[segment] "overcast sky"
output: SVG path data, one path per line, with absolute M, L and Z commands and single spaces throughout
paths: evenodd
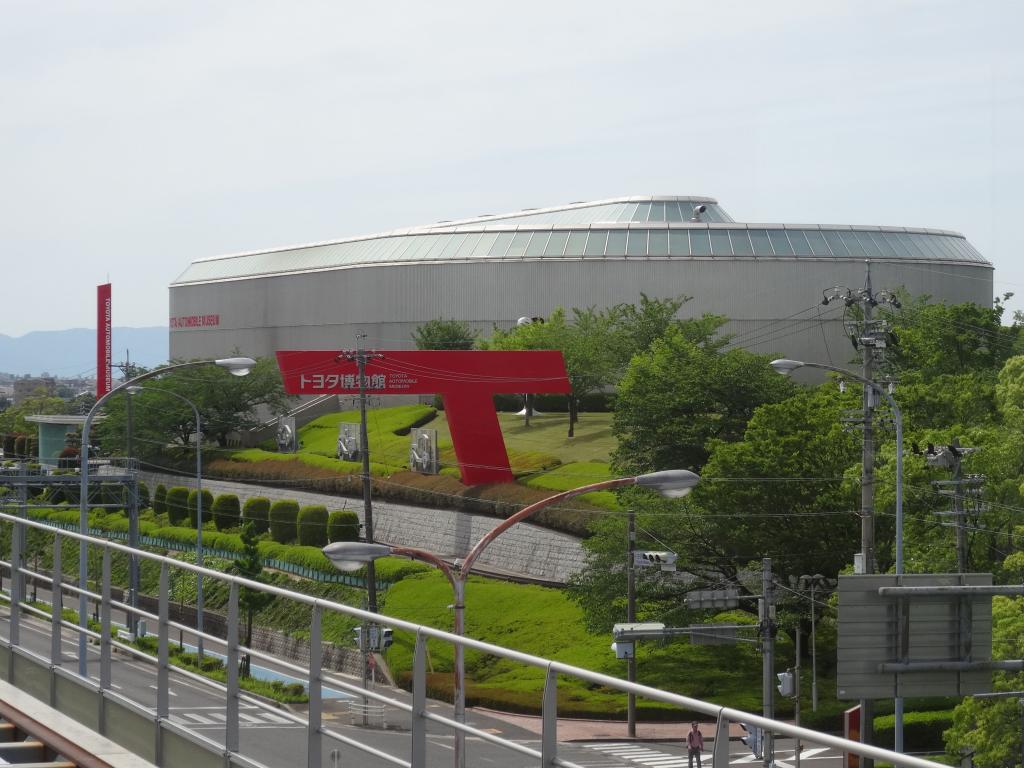
M 0 334 L 95 326 L 95 285 L 113 282 L 115 326 L 167 325 L 169 284 L 194 259 L 230 252 L 331 239 L 475 215 L 626 195 L 713 195 L 736 220 L 922 226 L 962 231 L 995 266 L 995 293 L 1018 292 L 1011 309 L 1024 308 L 1023 226 L 1024 139 L 1024 3 L 1008 2 L 760 2 L 386 2 L 52 2 L 0 0 L 0 243 L 4 278 Z

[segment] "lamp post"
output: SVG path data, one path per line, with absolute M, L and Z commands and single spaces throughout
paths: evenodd
M 173 391 L 160 388 L 144 388 L 138 385 L 126 386 L 130 404 L 132 397 L 150 390 L 174 397 L 191 407 L 194 417 L 196 440 L 197 535 L 196 542 L 196 563 L 201 569 L 204 565 L 202 535 L 203 525 L 202 470 L 202 454 L 201 445 L 202 439 L 201 420 L 198 408 L 191 400 Z M 197 656 L 202 661 L 204 648 L 202 635 L 203 631 L 204 599 L 202 572 L 197 574 L 196 620 L 197 640 Z M 137 584 L 137 575 L 133 572 L 133 581 Z M 137 561 L 133 560 L 133 571 L 137 566 Z
M 699 481 L 699 476 L 687 470 L 669 470 L 637 476 L 613 479 L 586 485 L 548 497 L 526 507 L 503 521 L 480 539 L 456 568 L 451 567 L 435 554 L 416 548 L 359 542 L 335 542 L 323 548 L 324 553 L 340 571 L 353 571 L 378 558 L 388 555 L 406 556 L 432 564 L 443 572 L 451 584 L 454 595 L 454 635 L 464 636 L 465 585 L 474 563 L 484 550 L 499 536 L 511 527 L 550 506 L 577 496 L 592 492 L 636 485 L 652 489 L 669 498 L 678 498 L 687 495 Z M 454 718 L 457 723 L 465 724 L 464 652 L 461 644 L 456 643 L 454 650 Z M 465 768 L 465 733 L 456 729 L 455 740 L 455 768 Z
M 223 359 L 195 361 L 170 365 L 149 371 L 122 383 L 99 398 L 88 413 L 82 427 L 81 449 L 80 518 L 80 532 L 83 536 L 88 534 L 89 433 L 93 419 L 105 403 L 113 396 L 142 381 L 179 369 L 207 365 L 216 365 L 226 369 L 234 375 L 241 376 L 247 375 L 255 365 L 255 360 L 245 357 L 236 357 Z M 88 601 L 85 593 L 88 579 L 88 543 L 83 539 L 80 544 L 79 559 L 79 625 L 81 629 L 78 646 L 79 656 L 79 674 L 83 677 L 87 677 L 87 642 Z
M 897 577 L 903 575 L 904 564 L 903 559 L 903 435 L 902 414 L 896 402 L 888 390 L 876 382 L 846 369 L 825 364 L 804 362 L 787 359 L 778 359 L 771 362 L 771 366 L 781 375 L 789 375 L 798 368 L 805 367 L 835 372 L 853 380 L 858 381 L 884 397 L 892 410 L 896 435 L 896 492 L 895 505 L 896 527 L 896 555 L 895 568 Z M 897 697 L 894 702 L 894 713 L 895 717 L 894 732 L 895 751 L 903 752 L 903 698 Z M 869 553 L 874 551 L 874 541 L 862 540 L 862 554 L 866 564 L 870 561 Z M 862 730 L 870 728 L 871 724 L 862 724 Z M 862 526 L 862 531 L 868 529 Z

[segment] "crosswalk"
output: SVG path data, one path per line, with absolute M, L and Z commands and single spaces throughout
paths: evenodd
M 650 768 L 689 768 L 689 760 L 685 754 L 674 754 L 650 748 L 638 743 L 626 742 L 611 742 L 607 743 L 591 743 L 583 746 L 599 754 L 601 758 L 586 761 L 586 768 L 635 768 L 640 765 Z M 824 747 L 804 749 L 801 753 L 801 761 L 837 759 L 837 753 Z M 729 765 L 754 767 L 763 761 L 751 753 L 740 755 L 730 755 Z M 793 750 L 780 750 L 775 753 L 774 765 L 778 768 L 794 768 L 793 755 Z M 701 768 L 711 768 L 711 755 L 706 751 L 702 757 Z
M 172 708 L 170 715 L 171 722 L 193 730 L 216 729 L 223 729 L 226 722 L 226 716 L 223 708 L 189 707 L 191 708 Z M 256 707 L 242 707 L 239 711 L 239 728 L 284 728 L 289 727 L 302 728 L 305 727 L 281 715 Z

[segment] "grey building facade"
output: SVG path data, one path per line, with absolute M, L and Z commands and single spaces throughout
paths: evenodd
M 620 198 L 448 222 L 339 241 L 206 258 L 193 262 L 170 286 L 170 353 L 173 358 L 219 357 L 235 351 L 255 357 L 272 355 L 277 349 L 351 349 L 361 331 L 369 348 L 410 348 L 415 327 L 437 317 L 462 319 L 486 335 L 495 324 L 508 328 L 521 316 L 545 316 L 557 307 L 586 307 L 638 301 L 641 293 L 654 297 L 692 296 L 680 312 L 685 317 L 711 312 L 729 317 L 726 331 L 747 349 L 811 361 L 846 362 L 853 352 L 843 330 L 841 302 L 821 306 L 823 291 L 837 285 L 860 288 L 869 261 L 874 289 L 900 290 L 951 303 L 970 301 L 990 307 L 993 294 L 992 265 L 959 233 L 942 230 L 883 226 L 760 224 L 735 222 L 713 198 L 659 196 Z

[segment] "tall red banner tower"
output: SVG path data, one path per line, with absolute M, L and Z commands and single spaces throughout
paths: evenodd
M 462 480 L 467 485 L 510 482 L 514 479 L 493 402 L 493 395 L 508 393 L 569 393 L 571 389 L 561 351 L 450 351 L 404 350 L 400 351 L 376 351 L 368 355 L 365 368 L 366 390 L 376 395 L 438 394 L 442 396 Z M 276 354 L 287 394 L 299 395 L 359 394 L 358 364 L 335 351 L 280 351 Z
M 112 330 L 111 283 L 97 286 L 97 327 L 96 394 L 97 400 L 112 389 Z

